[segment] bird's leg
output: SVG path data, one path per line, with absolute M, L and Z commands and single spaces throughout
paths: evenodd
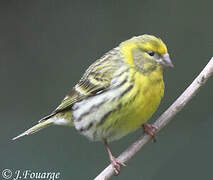
M 104 143 L 108 154 L 112 165 L 114 169 L 115 174 L 118 175 L 120 172 L 120 166 L 126 166 L 124 163 L 120 162 L 113 156 L 111 151 L 109 145 L 105 139 Z
M 146 123 L 145 122 L 142 126 L 145 132 L 153 138 L 154 142 L 156 142 L 157 138 L 156 137 L 156 133 L 157 127 L 151 124 Z

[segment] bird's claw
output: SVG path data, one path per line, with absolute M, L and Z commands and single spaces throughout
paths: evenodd
M 113 167 L 115 174 L 116 175 L 118 175 L 120 172 L 120 167 L 122 166 L 126 166 L 126 164 L 119 161 L 114 157 L 111 158 L 111 163 Z
M 156 126 L 151 124 L 145 123 L 144 125 L 143 123 L 143 128 L 146 133 L 152 137 L 154 142 L 156 142 L 157 141 L 156 132 L 158 129 Z

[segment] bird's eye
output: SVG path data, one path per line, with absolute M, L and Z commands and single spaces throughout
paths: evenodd
M 148 53 L 150 56 L 154 56 L 155 52 L 151 50 L 149 50 Z

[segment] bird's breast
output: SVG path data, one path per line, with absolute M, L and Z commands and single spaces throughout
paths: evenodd
M 113 88 L 106 91 L 93 97 L 90 97 L 79 102 L 75 104 L 73 110 L 74 124 L 77 130 L 88 137 L 93 140 L 99 140 L 106 139 L 110 141 L 118 139 L 137 129 L 149 119 L 156 110 L 160 102 L 164 92 L 164 86 L 162 74 L 162 71 L 153 71 L 148 75 L 144 75 L 139 72 L 133 70 L 126 74 L 129 76 L 124 76 L 117 79 Z M 125 78 L 129 79 L 123 83 L 121 87 L 120 83 L 124 82 Z
M 156 110 L 160 103 L 164 93 L 164 84 L 163 80 L 162 71 L 153 71 L 148 75 L 144 75 L 137 71 L 134 75 L 134 85 L 132 89 L 121 99 L 122 105 L 118 113 L 114 112 L 108 120 L 106 120 L 106 124 L 113 123 L 113 127 L 112 131 L 109 136 L 108 140 L 113 140 L 118 139 L 137 129 L 143 125 L 153 114 Z

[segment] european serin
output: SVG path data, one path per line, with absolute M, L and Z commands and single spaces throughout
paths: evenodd
M 50 125 L 60 125 L 73 126 L 82 134 L 94 141 L 104 141 L 109 155 L 110 160 L 114 168 L 116 174 L 118 174 L 120 167 L 123 163 L 117 161 L 112 154 L 109 148 L 108 142 L 119 139 L 131 132 L 143 126 L 145 131 L 150 135 L 154 136 L 153 126 L 145 123 L 156 110 L 164 93 L 163 68 L 173 66 L 168 54 L 166 46 L 161 39 L 151 35 L 141 35 L 130 39 L 121 43 L 118 47 L 114 48 L 92 64 L 86 71 L 81 79 L 52 114 L 43 118 L 34 126 L 18 136 L 14 138 L 14 140 L 20 137 L 34 133 Z

